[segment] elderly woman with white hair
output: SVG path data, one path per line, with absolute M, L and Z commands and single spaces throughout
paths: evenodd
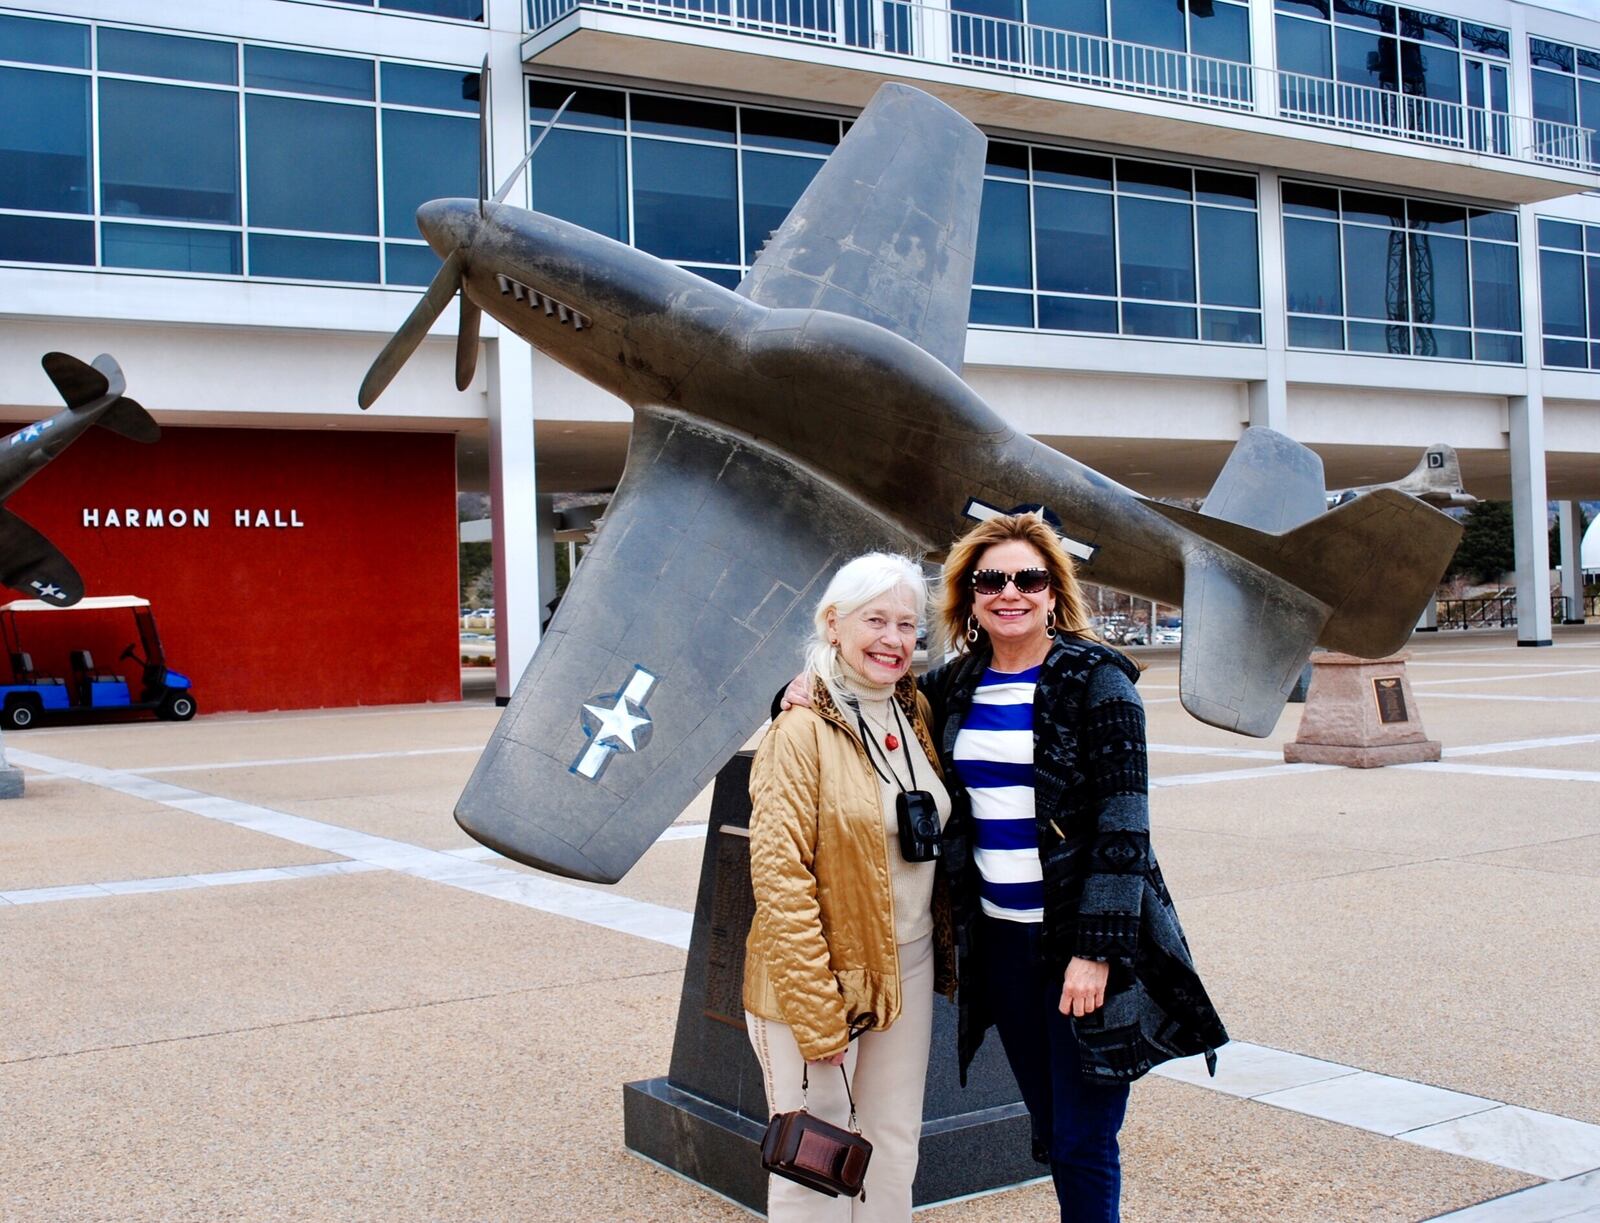
M 762 1069 L 768 1104 L 774 1113 L 800 1107 L 803 1072 L 808 1074 L 811 1113 L 843 1126 L 850 1112 L 845 1080 L 820 1065 L 846 1067 L 863 1135 L 874 1145 L 863 1199 L 830 1198 L 777 1176 L 769 1180 L 768 1216 L 773 1222 L 910 1220 L 935 991 L 954 994 L 954 957 L 949 895 L 939 856 L 939 834 L 951 808 L 930 734 L 928 704 L 909 672 L 927 592 L 920 566 L 905 557 L 874 552 L 846 563 L 833 578 L 818 605 L 807 663 L 814 680 L 810 707 L 795 706 L 777 717 L 758 749 L 752 769 L 751 864 L 756 910 L 747 942 L 744 994 L 748 1030 Z

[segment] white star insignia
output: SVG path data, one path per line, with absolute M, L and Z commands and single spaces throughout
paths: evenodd
M 619 694 L 613 707 L 608 707 L 586 703 L 583 708 L 600 721 L 600 727 L 594 735 L 594 742 L 598 744 L 610 739 L 632 751 L 636 750 L 634 735 L 637 730 L 650 724 L 650 718 L 636 716 L 628 712 L 626 697 Z
M 648 743 L 653 723 L 642 707 L 656 680 L 656 676 L 637 665 L 628 682 L 619 691 L 598 695 L 583 705 L 583 728 L 588 740 L 570 770 L 589 781 L 597 780 L 611 759 L 622 751 L 637 752 Z

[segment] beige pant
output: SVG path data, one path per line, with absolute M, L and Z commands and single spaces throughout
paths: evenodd
M 909 1223 L 931 1036 L 933 988 L 932 935 L 899 947 L 902 1002 L 901 1017 L 886 1031 L 868 1031 L 851 1044 L 845 1060 L 862 1133 L 874 1145 L 865 1182 L 866 1199 L 831 1198 L 781 1177 L 769 1176 L 768 1215 L 769 1223 Z M 774 1113 L 800 1108 L 803 1061 L 789 1026 L 746 1013 L 747 1025 L 762 1070 L 769 1109 Z M 807 1106 L 814 1115 L 843 1126 L 848 1122 L 849 1108 L 843 1080 L 836 1066 L 811 1065 Z

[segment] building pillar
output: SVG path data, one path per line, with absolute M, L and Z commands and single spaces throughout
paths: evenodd
M 1278 92 L 1275 53 L 1276 44 L 1274 4 L 1252 3 L 1249 8 L 1255 113 L 1262 116 L 1276 116 L 1278 112 Z
M 1559 502 L 1559 554 L 1561 569 L 1561 593 L 1565 604 L 1563 624 L 1580 624 L 1585 622 L 1584 588 L 1581 558 L 1581 546 L 1583 533 L 1583 516 L 1580 502 L 1575 500 Z
M 1265 378 L 1247 382 L 1248 424 L 1265 427 L 1289 434 L 1286 371 L 1287 327 L 1286 278 L 1282 235 L 1280 179 L 1274 171 L 1262 170 L 1259 175 L 1258 211 L 1261 240 L 1261 294 L 1264 352 L 1266 363 Z M 1270 6 L 1252 6 L 1267 9 L 1270 30 Z
M 1508 422 L 1516 576 L 1517 630 L 1519 646 L 1539 647 L 1552 645 L 1550 583 L 1548 556 L 1548 503 L 1546 497 L 1545 445 L 1542 395 L 1511 396 L 1508 405 Z
M 495 593 L 496 703 L 505 705 L 530 660 L 540 638 L 545 589 L 553 592 L 553 551 L 549 583 L 545 586 L 539 552 L 552 550 L 554 545 L 541 549 L 535 469 L 532 351 L 525 343 L 504 329 L 495 341 L 487 345 L 491 531 Z
M 550 604 L 554 597 L 556 588 L 555 565 L 555 550 L 556 516 L 551 495 L 539 494 L 535 497 L 534 535 L 535 539 L 538 586 L 540 598 L 540 628 L 541 634 L 548 625 L 553 613 Z

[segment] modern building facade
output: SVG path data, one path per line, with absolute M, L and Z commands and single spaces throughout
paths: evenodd
M 1270 424 L 1318 450 L 1334 488 L 1397 478 L 1436 440 L 1456 446 L 1470 491 L 1515 503 L 1521 640 L 1549 642 L 1548 503 L 1570 524 L 1576 500 L 1600 498 L 1600 196 L 1600 22 L 1509 0 L 1443 0 L 1424 10 L 1376 0 L 416 0 L 244 0 L 174 9 L 155 0 L 44 0 L 0 9 L 0 403 L 18 421 L 50 406 L 42 351 L 116 352 L 137 394 L 166 425 L 232 437 L 211 459 L 254 473 L 285 430 L 308 456 L 339 430 L 341 464 L 381 464 L 391 434 L 453 435 L 462 483 L 492 488 L 502 696 L 531 652 L 551 586 L 552 495 L 613 487 L 627 451 L 628 409 L 486 324 L 478 378 L 465 395 L 452 389 L 452 310 L 370 415 L 354 408 L 361 373 L 438 266 L 411 219 L 421 200 L 477 190 L 480 62 L 489 59 L 489 178 L 506 177 L 570 92 L 576 94 L 512 196 L 734 286 L 879 83 L 901 79 L 939 95 L 990 135 L 966 377 L 1012 423 L 1134 487 L 1158 496 L 1202 496 L 1244 427 Z M 419 495 L 388 505 L 394 558 L 454 527 L 418 503 L 448 448 L 434 447 L 405 471 Z M 323 460 L 280 472 L 279 501 L 317 480 L 326 523 L 350 525 L 369 513 L 362 479 L 341 480 Z M 300 580 L 336 581 L 338 556 L 371 541 L 330 528 Z M 97 504 L 88 467 L 67 495 L 71 514 Z M 153 483 L 182 478 L 159 446 L 146 458 Z M 358 647 L 393 652 L 415 647 L 369 630 Z M 424 648 L 454 659 L 453 619 Z M 105 525 L 78 525 L 112 551 Z

